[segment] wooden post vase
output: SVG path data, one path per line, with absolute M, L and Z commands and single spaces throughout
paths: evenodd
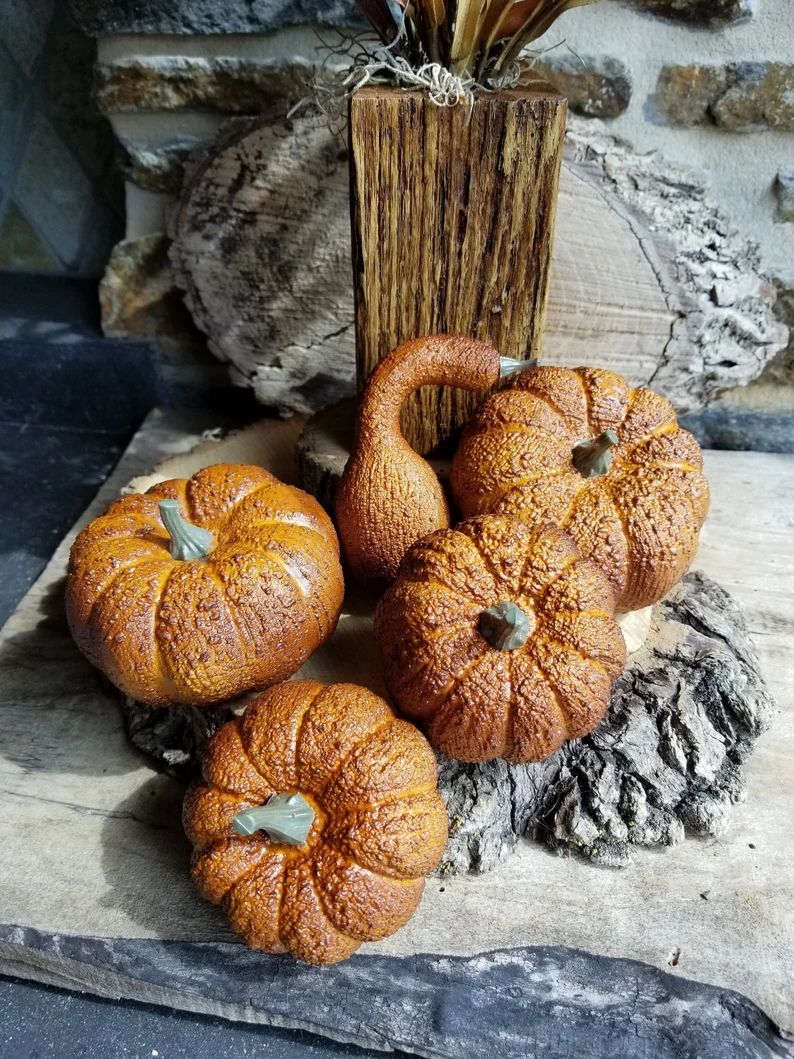
M 361 387 L 379 360 L 404 341 L 435 333 L 457 333 L 492 342 L 505 356 L 528 360 L 541 352 L 558 184 L 565 131 L 566 101 L 550 87 L 518 88 L 476 95 L 473 106 L 440 107 L 426 93 L 371 85 L 354 93 L 350 101 L 351 198 L 358 382 Z M 402 427 L 406 438 L 420 453 L 427 453 L 471 415 L 483 397 L 429 386 L 412 397 L 403 410 Z

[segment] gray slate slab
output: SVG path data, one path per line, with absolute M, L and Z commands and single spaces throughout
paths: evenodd
M 228 1017 L 314 1031 L 340 1041 L 431 1057 L 523 1059 L 530 1056 L 565 1059 L 578 1053 L 596 1059 L 626 1056 L 660 1059 L 755 1059 L 794 1055 L 792 1045 L 782 1040 L 771 1020 L 742 995 L 674 976 L 637 961 L 603 957 L 563 946 L 534 946 L 461 957 L 425 954 L 408 957 L 357 955 L 338 966 L 317 968 L 247 950 L 242 946 L 60 936 L 25 928 L 4 927 L 0 929 L 0 954 L 7 943 L 24 947 L 30 975 L 54 960 L 65 975 L 74 964 L 82 977 L 92 971 L 96 990 L 105 995 L 122 995 L 133 989 L 159 995 L 162 1003 L 175 993 L 184 1007 L 186 986 L 203 998 L 203 1008 Z

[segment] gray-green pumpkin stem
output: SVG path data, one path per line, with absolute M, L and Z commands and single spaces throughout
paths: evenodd
M 212 534 L 207 530 L 189 523 L 182 515 L 177 501 L 172 499 L 160 500 L 159 509 L 162 521 L 171 538 L 170 551 L 172 557 L 180 561 L 203 559 L 209 554 L 214 542 Z
M 516 374 L 536 369 L 538 365 L 537 359 L 525 360 L 521 360 L 514 358 L 501 356 L 499 359 L 499 379 L 503 380 Z
M 232 821 L 232 828 L 237 834 L 247 836 L 259 830 L 264 830 L 273 841 L 298 846 L 305 842 L 315 818 L 314 808 L 299 794 L 288 795 L 277 793 L 270 797 L 265 805 L 242 811 L 235 815 Z
M 574 467 L 586 478 L 601 476 L 608 472 L 613 458 L 612 448 L 620 442 L 615 430 L 608 429 L 595 438 L 578 443 L 572 450 L 572 459 Z
M 478 623 L 479 632 L 490 645 L 499 650 L 514 650 L 524 645 L 529 637 L 534 627 L 534 617 L 529 615 L 513 601 L 503 601 L 480 613 Z

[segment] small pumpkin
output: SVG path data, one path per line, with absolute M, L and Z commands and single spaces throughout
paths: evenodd
M 521 375 L 508 388 L 487 398 L 467 427 L 453 461 L 450 485 L 463 517 L 486 513 L 511 514 L 540 525 L 551 519 L 572 535 L 584 556 L 592 558 L 605 570 L 614 588 L 618 610 L 627 611 L 651 605 L 663 597 L 689 568 L 698 547 L 698 536 L 709 507 L 709 493 L 700 448 L 694 437 L 678 425 L 674 410 L 666 399 L 646 388 L 632 389 L 624 378 L 612 372 L 588 368 L 543 367 Z
M 503 357 L 488 343 L 456 335 L 435 335 L 406 342 L 382 359 L 367 381 L 359 407 L 353 448 L 338 487 L 335 503 L 336 521 L 345 557 L 353 575 L 363 583 L 389 583 L 394 579 L 399 562 L 407 548 L 426 533 L 449 525 L 449 511 L 444 492 L 432 467 L 405 441 L 400 428 L 400 410 L 406 398 L 423 385 L 450 385 L 483 392 L 510 374 L 527 366 L 522 362 Z
M 287 951 L 311 963 L 334 963 L 351 955 L 362 942 L 383 939 L 405 924 L 419 905 L 426 877 L 439 863 L 447 839 L 447 814 L 438 790 L 435 756 L 423 736 L 410 723 L 397 719 L 383 699 L 356 685 L 292 681 L 272 688 L 250 703 L 241 718 L 230 721 L 213 736 L 203 760 L 203 779 L 187 791 L 183 816 L 186 833 L 194 848 L 191 874 L 203 898 L 222 905 L 231 925 L 250 947 L 274 953 Z
M 481 516 L 432 534 L 415 544 L 404 556 L 396 582 L 383 597 L 375 612 L 375 631 L 389 691 L 401 711 L 421 724 L 432 744 L 448 756 L 472 763 L 500 757 L 514 764 L 542 760 L 557 750 L 564 741 L 585 736 L 604 718 L 613 684 L 625 664 L 625 643 L 614 617 L 613 593 L 606 575 L 593 563 L 582 559 L 573 540 L 556 526 L 532 527 L 507 516 Z
M 193 478 L 165 481 L 140 494 L 122 496 L 80 533 L 72 547 L 66 589 L 67 614 L 73 637 L 85 656 L 125 693 L 153 705 L 189 704 L 202 707 L 287 678 L 333 633 L 341 608 L 344 588 L 336 534 L 329 518 L 313 498 L 256 466 L 219 464 L 200 470 Z

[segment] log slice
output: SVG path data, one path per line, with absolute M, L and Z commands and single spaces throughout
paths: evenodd
M 634 385 L 651 384 L 682 412 L 700 409 L 724 390 L 750 382 L 786 343 L 786 330 L 774 317 L 775 288 L 762 272 L 757 244 L 741 235 L 708 196 L 702 178 L 653 155 L 642 155 L 612 137 L 599 122 L 570 118 L 560 186 L 542 361 L 574 367 L 582 363 L 619 371 Z M 223 127 L 214 146 L 193 160 L 170 222 L 172 269 L 195 321 L 207 335 L 210 349 L 230 365 L 233 381 L 253 388 L 261 403 L 285 411 L 313 412 L 356 391 L 348 163 L 344 143 L 318 118 L 267 115 L 253 120 L 236 119 Z

